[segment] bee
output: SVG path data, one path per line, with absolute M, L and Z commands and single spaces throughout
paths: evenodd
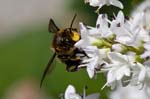
M 78 66 L 81 64 L 82 60 L 82 57 L 87 56 L 85 52 L 82 50 L 74 46 L 75 43 L 79 41 L 81 37 L 79 32 L 78 32 L 76 28 L 72 28 L 73 23 L 76 17 L 76 14 L 75 14 L 72 20 L 71 24 L 69 28 L 59 29 L 51 18 L 49 24 L 48 29 L 50 33 L 54 33 L 54 37 L 52 43 L 52 48 L 54 49 L 54 53 L 52 57 L 50 59 L 43 73 L 41 80 L 40 86 L 42 86 L 43 81 L 45 78 L 48 72 L 51 68 L 51 64 L 52 64 L 56 56 L 62 63 L 64 63 L 66 66 L 66 70 L 69 72 L 74 72 L 80 69 L 79 68 Z

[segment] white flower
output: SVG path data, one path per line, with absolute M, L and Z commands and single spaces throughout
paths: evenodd
M 146 50 L 150 50 L 150 41 L 149 43 L 145 43 L 144 46 L 144 47 Z
M 87 71 L 90 78 L 93 78 L 95 74 L 97 68 L 98 70 L 99 68 L 99 67 L 103 62 L 103 58 L 105 58 L 107 54 L 108 50 L 109 49 L 99 49 L 95 46 L 89 46 L 83 49 L 85 51 L 89 58 L 87 58 L 83 59 L 83 63 L 82 61 L 81 65 L 78 66 L 79 68 L 84 66 L 85 67 L 86 66 Z
M 131 25 L 130 24 L 130 29 L 133 33 L 133 35 L 135 35 L 134 39 L 133 39 L 135 43 L 135 39 L 136 41 L 137 42 L 142 41 L 146 42 L 150 42 L 150 37 L 149 33 L 150 27 L 150 23 L 149 25 L 145 25 L 141 22 L 143 22 L 145 17 L 144 18 L 144 13 L 137 13 L 136 16 L 132 17 L 133 18 L 129 20 L 131 21 L 129 21 Z M 148 29 L 149 27 L 149 31 Z M 149 13 L 150 15 L 150 12 Z
M 118 15 L 117 15 L 116 19 L 111 22 L 111 26 L 110 28 L 112 32 L 116 34 L 116 41 L 120 42 L 121 43 L 135 47 L 139 47 L 142 43 L 142 41 L 148 41 L 147 35 L 148 35 L 146 31 L 145 31 L 140 27 L 136 26 L 132 26 L 134 25 L 131 20 L 129 21 L 130 20 L 125 20 L 123 12 L 119 11 Z M 135 27 L 137 28 L 132 28 Z
M 146 76 L 147 76 L 147 72 L 146 67 L 142 64 L 137 62 L 137 64 L 133 66 L 132 67 L 132 75 L 130 83 L 132 85 L 140 87 L 138 88 L 141 89 L 142 89 L 144 84 L 145 84 Z
M 71 85 L 69 85 L 66 90 L 64 96 L 65 99 L 82 99 L 82 97 L 76 93 L 76 92 L 75 88 Z
M 111 24 L 110 28 L 112 32 L 116 34 L 117 38 L 116 36 L 117 41 L 118 41 L 124 44 L 128 41 L 129 41 L 130 37 L 132 36 L 127 27 L 129 26 L 126 21 L 126 24 L 125 21 L 124 15 L 122 11 L 119 11 L 117 17 L 116 16 L 115 20 L 112 21 Z
M 141 58 L 145 58 L 150 57 L 150 43 L 145 43 L 144 46 L 145 50 L 143 54 L 142 53 Z
M 140 63 L 137 63 L 137 65 L 140 69 L 139 73 L 138 74 L 138 81 L 140 82 L 144 82 L 146 75 L 146 70 L 145 66 Z
M 126 87 L 118 86 L 116 90 L 112 91 L 109 96 L 109 99 L 150 99 L 150 97 L 146 94 L 144 89 L 140 90 L 138 89 L 134 86 L 132 86 L 130 85 Z
M 120 8 L 123 9 L 123 7 L 122 3 L 118 0 L 85 0 L 85 2 L 89 2 L 91 6 L 97 7 L 98 6 L 100 8 L 105 5 L 108 5 L 106 6 L 112 5 Z
M 149 37 L 148 33 L 142 28 L 138 27 L 132 30 L 131 29 L 132 36 L 128 38 L 130 38 L 129 41 L 126 41 L 126 44 L 134 47 L 138 47 L 142 45 L 142 41 L 149 41 Z
M 83 23 L 79 23 L 81 35 L 81 41 L 80 39 L 77 43 L 76 42 L 74 46 L 78 47 L 79 48 L 84 48 L 88 46 L 91 46 L 93 42 L 97 42 L 98 40 L 96 38 L 89 35 L 89 32 L 86 26 L 85 27 Z
M 64 97 L 66 99 L 99 99 L 100 94 L 98 93 L 91 94 L 86 96 L 85 88 L 84 91 L 82 98 L 79 94 L 77 94 L 75 89 L 74 86 L 70 85 L 69 84 L 65 92 Z
M 150 1 L 149 0 L 145 0 L 144 2 L 137 6 L 137 8 L 135 8 L 135 11 L 134 9 L 131 16 L 135 19 L 137 20 L 133 22 L 135 23 L 133 24 L 135 24 L 139 26 L 143 27 L 147 30 L 150 30 L 150 17 L 149 19 L 150 15 Z
M 123 55 L 119 53 L 115 52 L 110 52 L 108 55 L 108 57 L 112 63 L 111 63 L 107 65 L 106 64 L 106 68 L 110 69 L 109 70 L 107 74 L 107 83 L 106 83 L 107 85 L 112 87 L 112 89 L 115 87 L 116 81 L 120 81 L 124 76 L 128 76 L 128 78 L 131 74 L 131 72 L 130 68 L 132 67 L 133 63 L 133 57 L 127 56 L 128 55 Z
M 132 24 L 131 28 L 133 29 L 138 28 L 140 27 L 143 32 L 140 33 L 140 37 L 144 40 L 142 41 L 149 42 L 150 42 L 150 37 L 149 33 L 150 29 L 150 17 L 149 19 L 150 15 L 150 1 L 148 0 L 146 1 L 144 1 L 141 5 L 137 6 L 137 7 L 132 13 L 132 18 L 131 22 Z
M 144 86 L 146 92 L 149 96 L 150 98 L 150 60 L 149 62 L 145 62 L 144 64 L 146 69 L 146 74 L 144 84 L 145 84 L 145 88 Z
M 107 52 L 110 50 L 106 48 L 102 49 L 98 49 L 96 46 L 92 45 L 95 42 L 99 42 L 99 40 L 94 37 L 90 35 L 89 36 L 89 31 L 86 26 L 83 25 L 83 23 L 80 23 L 81 41 L 80 39 L 75 45 L 76 47 L 81 48 L 83 49 L 81 50 L 84 50 L 88 57 L 85 57 L 81 60 L 83 60 L 81 64 L 82 65 L 77 66 L 80 68 L 81 67 L 86 67 L 89 77 L 92 78 L 94 77 L 96 70 L 97 69 L 99 69 L 99 67 L 103 62 L 102 58 L 105 58 L 107 56 Z
M 96 26 L 96 28 L 90 27 L 89 28 L 89 33 L 90 35 L 102 38 L 104 38 L 108 37 L 112 35 L 112 31 L 111 33 L 108 23 L 108 19 L 106 14 L 100 14 L 97 19 Z

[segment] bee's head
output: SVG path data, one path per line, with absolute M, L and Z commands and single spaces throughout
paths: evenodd
M 69 46 L 67 45 L 72 46 L 80 39 L 80 36 L 78 32 L 77 33 L 77 29 L 69 28 L 65 29 L 63 29 L 57 32 L 60 32 L 56 34 L 58 35 L 55 35 L 54 40 L 53 44 L 54 42 L 56 45 L 60 45 L 61 47 L 61 45 L 65 46 Z
M 59 47 L 59 49 L 62 49 L 67 50 L 67 48 L 73 47 L 76 42 L 80 40 L 80 35 L 77 31 L 77 29 L 73 28 L 72 27 L 74 21 L 76 17 L 76 13 L 75 16 L 73 18 L 69 28 L 61 29 L 60 29 L 57 31 L 55 36 L 54 37 L 53 42 L 53 46 L 54 48 Z
M 69 28 L 64 29 L 63 33 L 62 31 L 62 36 L 61 36 L 64 42 L 75 44 L 73 43 L 77 42 L 80 38 L 80 36 L 78 32 L 77 33 L 77 29 L 73 28 L 72 27 L 74 22 L 77 15 L 75 14 L 73 18 Z

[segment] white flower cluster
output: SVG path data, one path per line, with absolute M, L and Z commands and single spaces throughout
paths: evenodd
M 128 18 L 124 16 L 124 12 L 120 11 L 118 13 L 112 20 L 108 19 L 108 18 L 107 14 L 99 14 L 97 19 L 96 26 L 96 27 L 89 26 L 84 24 L 81 21 L 79 24 L 80 28 L 81 38 L 75 45 L 76 47 L 81 49 L 85 51 L 88 57 L 84 57 L 82 63 L 79 67 L 86 67 L 88 74 L 90 78 L 93 78 L 96 73 L 100 73 L 102 72 L 107 73 L 107 81 L 104 87 L 109 85 L 112 89 L 116 87 L 117 84 L 121 82 L 122 85 L 125 86 L 130 85 L 134 86 L 138 86 L 139 88 L 143 88 L 143 86 L 146 86 L 150 88 L 149 84 L 150 78 L 150 24 L 146 21 L 148 17 L 147 18 L 148 14 L 150 16 L 150 4 L 148 8 L 147 6 L 143 11 L 139 12 L 134 16 Z M 92 6 L 97 6 L 100 8 L 104 5 L 111 5 L 109 4 L 116 6 L 120 8 L 124 8 L 121 2 L 117 0 L 85 0 Z
M 134 87 L 135 86 L 130 86 L 124 87 L 118 86 L 118 88 L 114 91 L 110 93 L 109 98 L 110 99 L 150 99 L 149 95 L 147 93 L 146 94 L 144 90 L 140 90 Z
M 62 96 L 62 99 L 99 99 L 100 94 L 98 93 L 91 94 L 86 96 L 86 93 L 84 88 L 83 93 L 84 94 L 80 95 L 77 93 L 76 92 L 76 91 L 73 85 L 68 85 L 68 87 L 67 87 L 63 98 Z
M 99 10 L 102 6 L 107 5 L 107 6 L 112 5 L 120 8 L 123 9 L 123 4 L 118 0 L 85 0 L 85 3 L 89 3 L 90 5 L 96 7 L 100 7 L 98 8 Z
M 106 76 L 107 82 L 102 88 L 102 89 L 106 86 L 110 86 L 112 90 L 117 87 L 117 90 L 111 94 L 110 99 L 122 99 L 122 96 L 125 95 L 125 98 L 129 98 L 136 99 L 140 97 L 143 99 L 149 99 L 150 95 L 150 38 L 150 1 L 148 0 L 136 8 L 130 17 L 125 17 L 123 12 L 120 10 L 116 16 L 115 14 L 113 19 L 108 18 L 107 14 L 98 14 L 97 22 L 95 27 L 90 26 L 86 25 L 81 22 L 79 23 L 81 38 L 74 46 L 78 48 L 83 50 L 88 55 L 82 58 L 82 63 L 77 67 L 79 68 L 86 67 L 87 72 L 90 78 L 92 78 L 99 73 L 103 73 L 107 74 Z M 78 94 L 73 86 L 69 85 L 66 90 L 63 99 L 98 99 L 99 94 L 93 94 L 86 96 L 84 90 L 83 95 Z M 112 5 L 123 9 L 123 4 L 118 0 L 85 0 L 85 2 L 90 4 L 91 6 L 98 7 L 98 12 L 102 6 L 107 5 Z M 137 87 L 143 90 L 136 90 L 135 86 Z M 122 91 L 122 86 L 128 86 L 123 89 Z M 125 92 L 129 92 L 126 95 Z M 135 93 L 132 92 L 137 92 Z

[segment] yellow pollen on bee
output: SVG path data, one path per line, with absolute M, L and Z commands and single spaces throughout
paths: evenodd
M 80 37 L 78 33 L 77 32 L 73 32 L 72 40 L 77 41 L 81 38 Z

